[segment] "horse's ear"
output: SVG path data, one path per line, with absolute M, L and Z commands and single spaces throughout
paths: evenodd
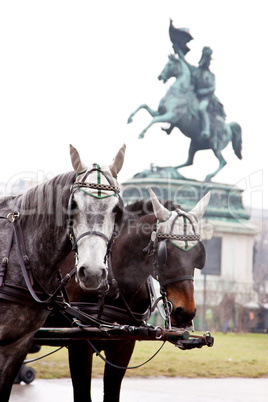
M 85 171 L 86 169 L 86 167 L 81 160 L 80 156 L 78 152 L 75 147 L 73 147 L 70 143 L 70 153 L 72 164 L 73 167 L 77 174 L 79 174 Z
M 124 161 L 126 147 L 125 143 L 120 149 L 114 159 L 112 164 L 109 167 L 112 174 L 114 178 L 117 178 L 117 176 L 121 169 L 123 165 Z
M 163 206 L 159 201 L 154 192 L 150 188 L 148 189 L 150 196 L 155 216 L 159 221 L 163 221 L 167 220 L 170 216 L 170 211 Z
M 193 215 L 198 221 L 202 218 L 207 208 L 210 198 L 211 192 L 209 191 L 196 205 L 190 212 L 189 210 L 189 214 Z

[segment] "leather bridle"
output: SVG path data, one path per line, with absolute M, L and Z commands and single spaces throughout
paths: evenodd
M 121 222 L 123 211 L 123 201 L 119 194 L 119 188 L 112 185 L 109 178 L 98 166 L 93 165 L 93 169 L 87 171 L 82 181 L 76 181 L 71 188 L 71 192 L 68 203 L 68 237 L 71 241 L 73 250 L 77 253 L 77 242 L 86 235 L 95 235 L 100 236 L 107 241 L 107 251 L 104 259 L 106 260 L 109 255 L 113 241 L 117 233 L 116 228 Z M 46 307 L 49 309 L 53 306 L 58 305 L 59 307 L 63 305 L 65 311 L 72 308 L 65 302 L 61 295 L 66 285 L 76 273 L 76 267 L 62 279 L 55 291 L 51 294 L 46 291 L 32 272 L 29 259 L 27 255 L 21 223 L 20 208 L 20 198 L 16 212 L 12 212 L 0 218 L 9 222 L 13 227 L 9 241 L 7 253 L 0 264 L 0 299 L 2 299 L 18 303 L 32 304 Z M 79 189 L 84 187 L 105 190 L 113 191 L 119 199 L 119 204 L 113 232 L 110 239 L 101 232 L 93 231 L 88 231 L 84 233 L 76 238 L 73 231 L 74 216 L 74 193 Z M 26 283 L 26 288 L 5 283 L 5 275 L 7 270 L 14 236 L 17 244 L 17 253 L 23 276 Z M 90 183 L 85 182 L 89 174 L 94 171 L 98 171 L 104 175 L 109 185 Z M 37 292 L 34 288 L 35 284 L 39 290 Z M 71 314 L 75 316 L 72 309 Z
M 155 257 L 155 275 L 158 279 L 160 283 L 161 287 L 166 287 L 164 286 L 168 284 L 185 280 L 194 280 L 194 276 L 191 274 L 183 275 L 177 274 L 174 278 L 165 280 L 161 274 L 161 270 L 163 270 L 166 264 L 167 260 L 167 242 L 176 241 L 182 241 L 186 242 L 191 241 L 195 241 L 200 242 L 201 238 L 199 234 L 196 234 L 195 228 L 192 220 L 189 215 L 180 210 L 176 210 L 176 215 L 171 225 L 170 233 L 164 233 L 157 231 L 152 233 L 153 241 L 153 245 Z M 187 219 L 190 223 L 192 227 L 194 234 L 174 234 L 173 232 L 175 224 L 177 219 L 182 216 Z M 192 266 L 190 269 L 192 270 Z
M 170 316 L 173 309 L 173 305 L 167 298 L 166 285 L 187 280 L 194 281 L 193 268 L 195 267 L 188 267 L 191 273 L 182 275 L 178 272 L 173 278 L 167 279 L 164 278 L 165 268 L 167 261 L 167 242 L 176 241 L 182 241 L 186 242 L 191 241 L 197 241 L 196 246 L 201 240 L 200 235 L 196 233 L 192 218 L 188 214 L 181 210 L 176 210 L 176 215 L 171 225 L 170 233 L 163 233 L 157 230 L 152 232 L 151 239 L 148 245 L 143 251 L 147 251 L 150 256 L 154 255 L 155 256 L 153 277 L 160 283 L 160 291 L 161 297 L 155 300 L 152 311 L 162 298 L 165 317 L 165 324 L 167 328 L 171 328 Z M 194 234 L 174 234 L 173 232 L 176 221 L 181 216 L 187 219 L 191 224 Z
M 104 259 L 105 263 L 107 259 L 110 252 L 111 246 L 117 234 L 117 228 L 122 218 L 123 210 L 123 201 L 120 195 L 120 188 L 112 184 L 110 179 L 106 173 L 96 164 L 94 164 L 92 169 L 88 170 L 83 177 L 81 181 L 77 181 L 72 185 L 71 189 L 71 193 L 68 204 L 68 235 L 72 245 L 72 251 L 74 252 L 77 262 L 78 250 L 78 242 L 86 236 L 98 236 L 104 239 L 107 244 L 107 251 Z M 91 230 L 85 232 L 76 237 L 74 233 L 73 227 L 74 223 L 74 214 L 75 208 L 74 195 L 76 191 L 86 188 L 103 191 L 111 191 L 115 193 L 113 194 L 119 198 L 119 204 L 117 214 L 113 231 L 111 238 L 109 238 L 103 233 L 99 231 Z M 87 183 L 86 181 L 87 177 L 93 172 L 97 172 L 105 177 L 109 184 L 95 183 Z

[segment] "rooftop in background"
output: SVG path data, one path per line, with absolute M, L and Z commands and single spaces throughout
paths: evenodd
M 29 179 L 19 179 L 10 185 L 6 183 L 2 182 L 0 182 L 0 196 L 16 195 L 21 194 L 27 191 L 28 189 L 33 187 L 37 185 L 39 183 L 35 180 Z

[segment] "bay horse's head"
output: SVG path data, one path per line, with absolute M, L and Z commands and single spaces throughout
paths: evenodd
M 169 55 L 169 59 L 167 63 L 162 71 L 158 77 L 158 79 L 163 81 L 165 83 L 167 82 L 169 78 L 174 77 L 178 78 L 177 77 L 182 74 L 181 61 L 174 55 Z
M 117 175 L 121 169 L 124 161 L 125 144 L 117 154 L 113 162 L 110 166 L 101 166 L 94 164 L 87 167 L 83 164 L 77 151 L 73 146 L 70 146 L 70 151 L 73 168 L 76 172 L 76 179 L 72 187 L 68 210 L 69 219 L 68 228 L 70 238 L 72 242 L 73 251 L 76 253 L 77 278 L 81 287 L 87 290 L 94 290 L 106 284 L 107 274 L 106 260 L 108 251 L 114 235 L 122 213 L 122 202 L 117 181 Z
M 200 239 L 199 226 L 198 222 L 205 213 L 210 197 L 210 193 L 207 193 L 190 212 L 186 212 L 180 209 L 171 212 L 162 205 L 154 194 L 152 190 L 149 189 L 155 215 L 157 219 L 157 231 L 153 232 L 152 239 L 155 243 L 155 247 L 156 259 L 155 263 L 156 267 L 155 273 L 161 288 L 161 292 L 165 294 L 172 312 L 170 317 L 172 325 L 178 327 L 185 327 L 189 325 L 196 314 L 196 310 L 194 296 L 194 286 L 193 284 L 195 268 L 202 269 L 205 263 L 205 249 Z

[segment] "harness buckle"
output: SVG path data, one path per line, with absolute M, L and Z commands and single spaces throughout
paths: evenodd
M 4 257 L 2 260 L 2 266 L 3 264 L 6 265 L 9 263 L 9 258 L 8 257 Z
M 151 241 L 154 242 L 156 241 L 157 235 L 156 231 L 152 231 L 151 236 Z
M 13 213 L 9 213 L 6 217 L 7 220 L 11 223 L 15 222 L 20 216 L 20 213 L 19 212 L 15 212 Z
M 73 328 L 75 325 L 80 326 L 77 324 L 81 324 L 81 321 L 77 319 L 74 319 L 71 324 L 71 328 Z

